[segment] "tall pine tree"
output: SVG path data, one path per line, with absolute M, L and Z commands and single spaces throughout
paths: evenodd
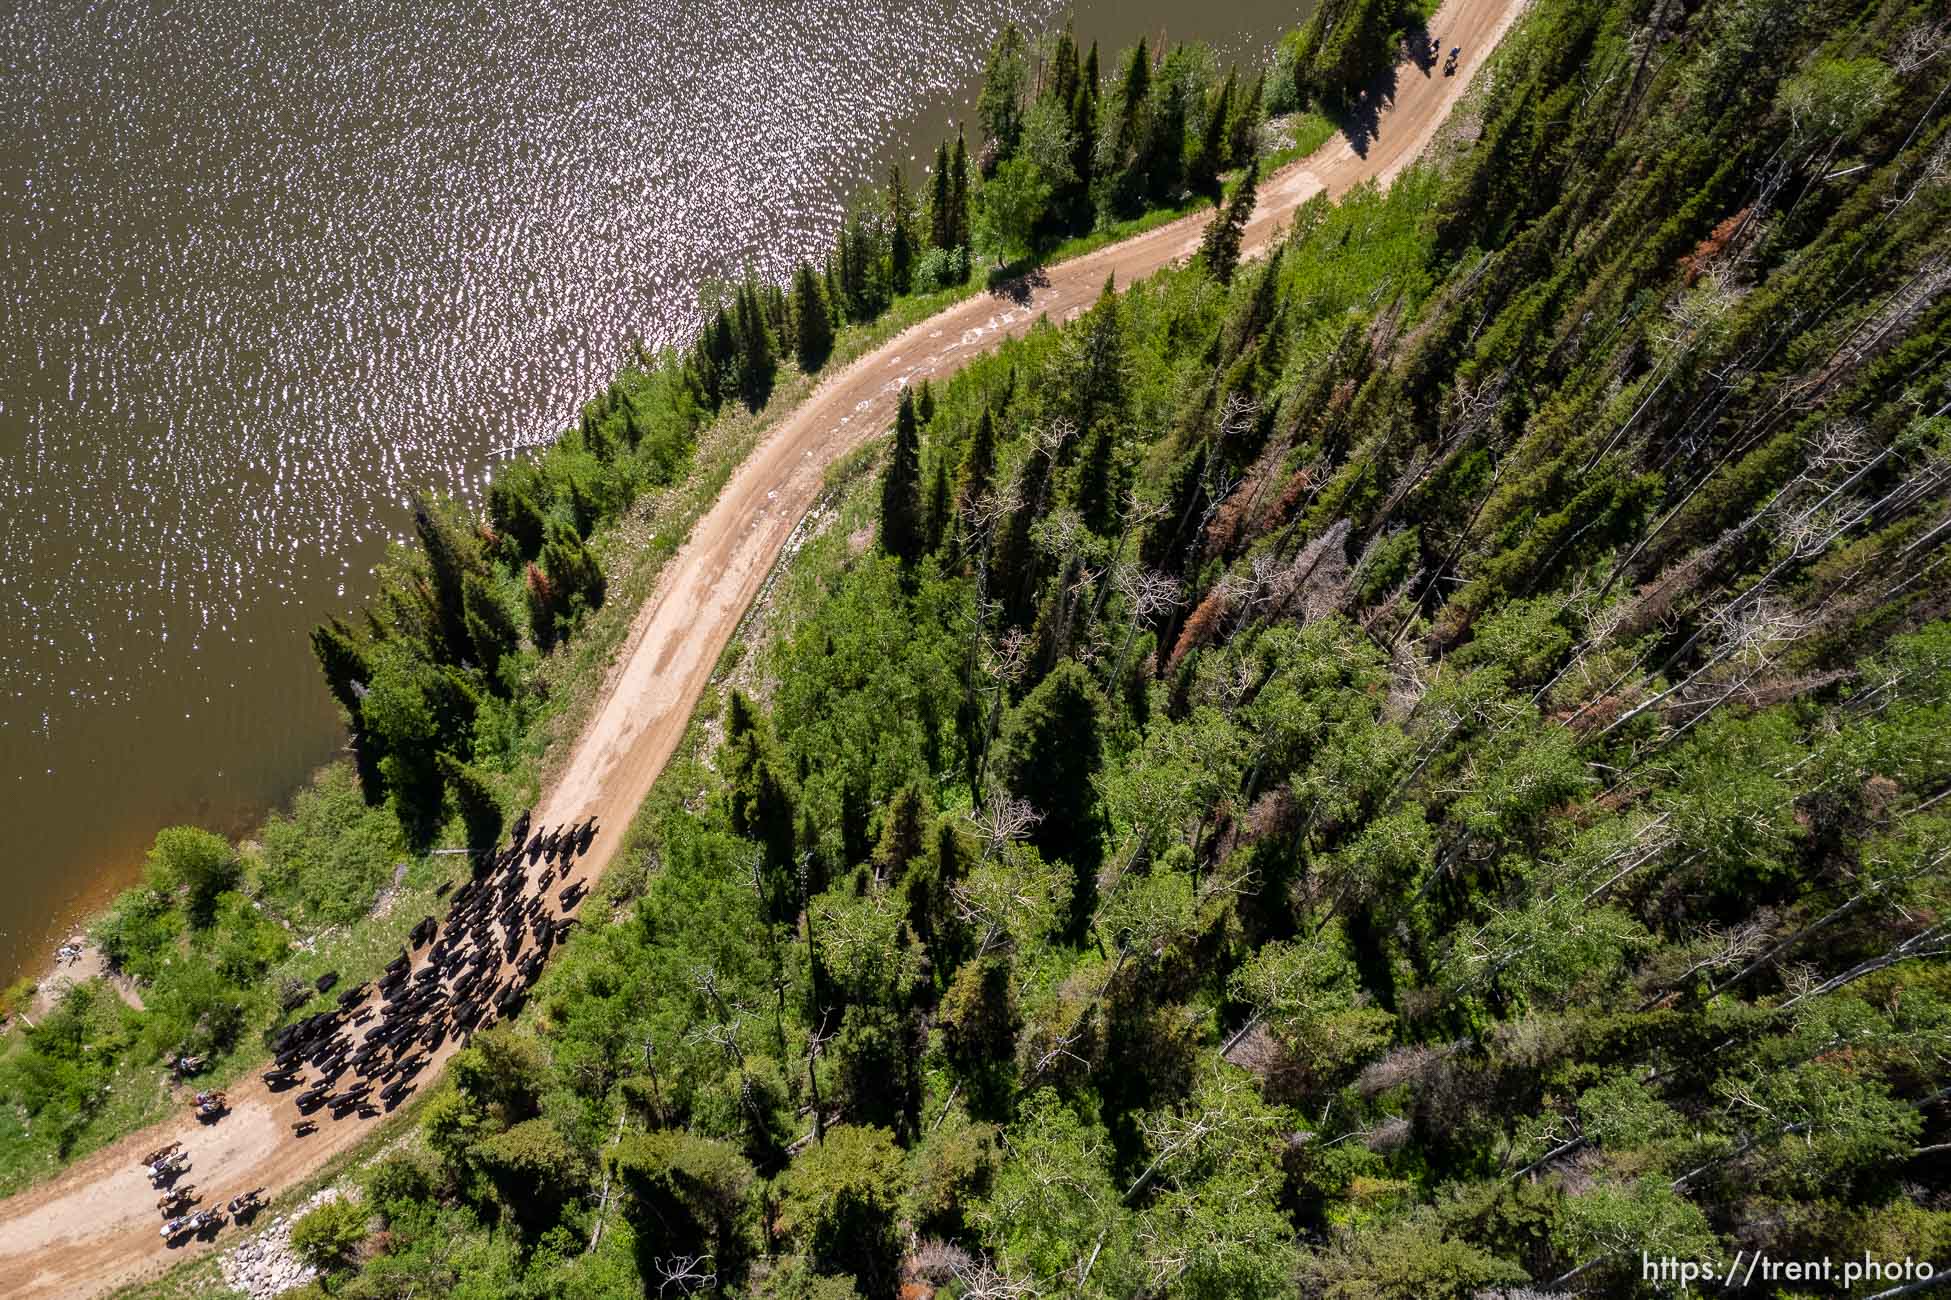
M 439 643 L 428 647 L 431 657 L 440 662 L 457 663 L 468 657 L 471 648 L 464 621 L 462 586 L 464 576 L 474 565 L 474 557 L 467 541 L 435 515 L 431 500 L 423 496 L 415 501 L 413 516 L 415 528 L 427 556 L 433 609 Z
M 983 495 L 990 491 L 993 484 L 996 456 L 996 439 L 993 415 L 985 404 L 961 467 L 955 498 L 955 512 L 958 517 L 966 517 Z
M 923 552 L 925 536 L 920 487 L 919 434 L 912 389 L 904 387 L 901 396 L 890 463 L 883 483 L 880 540 L 883 549 L 907 565 Z
M 811 374 L 823 367 L 831 352 L 833 340 L 833 328 L 828 306 L 817 277 L 809 263 L 802 261 L 794 275 L 791 313 L 795 335 L 797 362 L 802 371 Z
M 1003 778 L 1009 790 L 1044 814 L 1029 838 L 1047 860 L 1067 862 L 1076 874 L 1076 886 L 1072 900 L 1072 931 L 1087 922 L 1095 905 L 1094 885 L 1099 853 L 1099 814 L 1094 779 L 1102 760 L 1106 699 L 1087 671 L 1074 660 L 1065 659 L 1036 686 L 1012 712 L 999 740 Z
M 1227 167 L 1240 166 L 1257 156 L 1257 141 L 1263 110 L 1266 77 L 1263 71 L 1256 79 L 1243 103 L 1236 104 L 1228 128 Z
M 1244 233 L 1257 199 L 1258 161 L 1250 163 L 1232 197 L 1223 209 L 1216 212 L 1206 228 L 1201 247 L 1201 257 L 1213 278 L 1221 284 L 1229 284 L 1239 262 Z
M 946 140 L 939 143 L 931 175 L 930 224 L 930 247 L 946 250 L 954 248 L 951 196 L 950 157 Z
M 491 690 L 500 695 L 508 694 L 508 685 L 502 681 L 500 669 L 503 659 L 519 647 L 519 629 L 481 575 L 470 572 L 463 581 L 464 618 L 475 660 L 483 670 Z
M 991 48 L 977 105 L 977 112 L 986 136 L 985 170 L 1015 156 L 1022 138 L 1027 74 L 1026 42 L 1021 32 L 1012 21 L 1004 26 Z
M 951 247 L 968 247 L 971 239 L 969 204 L 970 199 L 969 168 L 965 134 L 958 127 L 958 135 L 951 163 L 949 205 Z
M 1125 65 L 1118 93 L 1118 117 L 1113 144 L 1112 165 L 1120 170 L 1103 178 L 1109 183 L 1114 202 L 1121 211 L 1128 211 L 1139 200 L 1149 163 L 1143 152 L 1150 135 L 1151 64 L 1147 44 L 1142 38 Z
M 766 307 L 755 282 L 748 278 L 741 286 L 736 296 L 733 318 L 740 396 L 750 410 L 757 412 L 768 399 L 776 372 L 774 345 L 767 319 Z
M 912 199 L 899 164 L 894 164 L 889 167 L 886 195 L 889 259 L 888 263 L 889 285 L 894 294 L 905 294 L 912 288 L 912 274 L 915 255 L 915 216 Z
M 945 457 L 939 454 L 932 458 L 925 516 L 925 548 L 931 552 L 938 549 L 951 528 L 953 504 L 949 476 Z
M 1070 161 L 1074 178 L 1067 189 L 1059 198 L 1061 208 L 1074 226 L 1081 228 L 1091 221 L 1091 191 L 1096 159 L 1099 108 L 1097 47 L 1095 43 L 1076 78 L 1069 103 L 1073 141 Z
M 339 619 L 335 618 L 328 623 L 316 626 L 311 633 L 312 646 L 326 678 L 330 692 L 356 723 L 360 713 L 360 698 L 372 676 L 366 657 L 349 630 Z
M 735 688 L 727 701 L 724 716 L 724 739 L 720 760 L 725 779 L 728 818 L 734 834 L 761 844 L 768 906 L 775 916 L 789 915 L 797 890 L 792 876 L 796 799 L 765 722 L 750 699 Z
M 1187 185 L 1195 192 L 1206 196 L 1217 206 L 1223 197 L 1219 178 L 1227 163 L 1228 133 L 1233 116 L 1236 73 L 1230 69 L 1214 102 L 1209 106 L 1199 142 L 1188 162 Z

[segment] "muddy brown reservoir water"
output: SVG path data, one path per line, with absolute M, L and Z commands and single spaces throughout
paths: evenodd
M 180 820 L 242 831 L 334 752 L 342 738 L 303 637 L 312 622 L 353 605 L 415 487 L 474 492 L 497 457 L 547 437 L 616 366 L 629 339 L 679 344 L 695 329 L 700 285 L 751 265 L 772 277 L 825 248 L 848 196 L 897 157 L 912 170 L 970 101 L 989 39 L 1006 18 L 1041 28 L 1070 10 L 1053 0 L 508 0 L 341 0 L 262 5 L 229 0 L 19 0 L 0 14 L 0 765 L 0 979 L 39 965 L 54 938 L 134 876 L 155 829 Z M 1249 66 L 1304 7 L 1257 0 L 1089 0 L 1074 7 L 1078 31 L 1113 50 L 1144 35 L 1211 39 Z

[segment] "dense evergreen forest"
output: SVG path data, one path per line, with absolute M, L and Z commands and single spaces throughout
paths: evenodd
M 614 919 L 580 933 L 547 974 L 527 1020 L 477 1037 L 411 1143 L 372 1166 L 363 1212 L 314 1227 L 339 1295 L 1387 1296 L 1643 1289 L 1641 1253 L 1717 1263 L 1759 1249 L 1779 1258 L 1951 1259 L 1951 456 L 1951 81 L 1940 14 L 1911 0 L 1537 1 L 1431 163 L 1336 205 L 1316 201 L 1268 257 L 1236 265 L 1228 207 L 1195 266 L 1105 293 L 1095 309 L 907 397 L 874 477 L 840 483 L 831 526 L 781 582 L 772 630 L 737 663 L 693 754 L 663 781 L 605 895 Z M 985 93 L 983 166 L 1006 178 L 1015 124 L 1061 100 L 1003 76 Z

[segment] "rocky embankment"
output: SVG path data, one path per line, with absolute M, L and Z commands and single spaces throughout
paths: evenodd
M 226 1288 L 249 1294 L 253 1300 L 263 1300 L 309 1283 L 317 1272 L 301 1262 L 290 1249 L 291 1225 L 306 1213 L 347 1194 L 335 1188 L 327 1188 L 313 1196 L 294 1212 L 271 1220 L 265 1229 L 222 1256 L 220 1266 Z

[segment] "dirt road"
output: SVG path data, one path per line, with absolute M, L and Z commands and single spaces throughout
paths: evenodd
M 1055 267 L 1025 300 L 982 295 L 920 323 L 828 379 L 750 455 L 670 563 L 633 625 L 595 713 L 535 817 L 543 827 L 596 814 L 607 829 L 573 873 L 576 879 L 600 874 L 683 733 L 718 659 L 834 459 L 888 428 L 903 384 L 948 375 L 1043 316 L 1065 321 L 1094 302 L 1108 275 L 1125 285 L 1194 254 L 1206 218 L 1197 215 Z M 208 1129 L 190 1119 L 154 1126 L 80 1162 L 46 1184 L 0 1203 L 0 1290 L 17 1297 L 89 1296 L 159 1273 L 181 1257 L 233 1243 L 235 1233 L 171 1250 L 159 1239 L 155 1195 L 135 1157 L 170 1141 L 182 1141 L 194 1160 L 189 1179 L 207 1191 L 206 1205 L 260 1185 L 276 1196 L 367 1135 L 368 1121 L 322 1119 L 319 1133 L 292 1139 L 293 1105 L 252 1080 L 232 1092 L 234 1114 Z M 1519 13 L 1523 0 L 1450 0 L 1429 24 L 1444 46 L 1464 49 L 1456 76 L 1401 65 L 1395 94 L 1357 144 L 1345 135 L 1263 181 L 1244 247 L 1260 249 L 1303 201 L 1324 190 L 1334 196 L 1369 178 L 1387 182 L 1424 150 L 1473 73 Z M 454 1050 L 450 1044 L 422 1076 L 424 1087 Z

